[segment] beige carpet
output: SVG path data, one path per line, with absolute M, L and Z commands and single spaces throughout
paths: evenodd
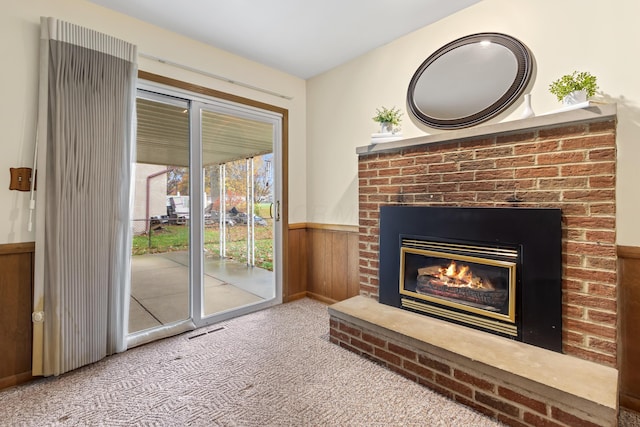
M 325 304 L 305 299 L 210 326 L 204 329 L 136 348 L 57 378 L 44 379 L 0 392 L 0 425 L 5 426 L 86 426 L 160 425 L 164 426 L 493 426 L 500 424 L 339 347 L 328 342 L 328 316 Z

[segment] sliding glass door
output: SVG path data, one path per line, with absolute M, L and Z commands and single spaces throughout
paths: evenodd
M 129 331 L 130 346 L 239 315 L 281 302 L 281 261 L 279 209 L 281 175 L 279 171 L 282 118 L 277 114 L 251 107 L 165 88 L 142 84 L 138 99 L 137 165 L 135 198 L 134 243 L 132 250 L 132 286 Z
M 200 131 L 192 133 L 192 167 L 201 171 L 201 175 L 191 188 L 200 194 L 198 211 L 203 212 L 198 225 L 193 224 L 193 242 L 203 249 L 197 259 L 201 264 L 193 267 L 194 281 L 201 280 L 202 289 L 194 295 L 193 319 L 196 325 L 207 324 L 219 319 L 249 312 L 281 300 L 278 282 L 280 275 L 278 250 L 281 225 L 276 214 L 278 201 L 279 183 L 272 164 L 279 156 L 277 148 L 281 130 L 281 117 L 257 109 L 220 102 L 193 101 L 191 109 L 192 124 Z

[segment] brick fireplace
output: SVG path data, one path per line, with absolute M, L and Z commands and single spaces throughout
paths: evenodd
M 331 307 L 331 336 L 333 342 L 383 364 L 405 376 L 511 425 L 613 425 L 617 408 L 617 340 L 617 273 L 615 217 L 616 105 L 603 105 L 527 119 L 483 126 L 417 138 L 358 148 L 359 208 L 360 296 Z M 456 351 L 445 339 L 441 345 L 430 341 L 436 333 L 424 335 L 424 331 L 451 328 L 451 334 L 459 334 L 458 341 L 482 342 L 484 333 L 463 326 L 426 323 L 423 332 L 404 331 L 405 322 L 422 323 L 425 316 L 380 307 L 380 211 L 382 206 L 418 206 L 516 208 L 551 208 L 561 210 L 562 328 L 561 353 L 550 356 L 548 351 L 497 337 L 488 340 L 506 346 L 504 361 L 489 362 L 491 369 L 466 356 L 467 347 Z M 540 368 L 517 367 L 522 360 L 513 360 L 513 352 L 544 361 L 546 371 L 558 370 L 555 376 L 538 372 Z M 594 398 L 589 388 L 600 389 L 601 397 Z M 564 376 L 570 384 L 555 381 Z M 591 385 L 588 376 L 598 379 Z

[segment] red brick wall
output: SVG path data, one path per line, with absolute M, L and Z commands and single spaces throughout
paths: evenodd
M 615 219 L 616 121 L 607 119 L 603 121 L 542 129 L 494 137 L 429 144 L 384 153 L 359 155 L 360 294 L 378 299 L 379 206 L 397 204 L 431 206 L 549 207 L 562 209 L 563 242 L 563 352 L 610 366 L 616 366 L 617 288 Z M 514 196 L 521 202 L 513 203 Z

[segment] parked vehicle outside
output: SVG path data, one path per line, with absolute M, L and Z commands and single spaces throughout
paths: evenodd
M 189 196 L 167 196 L 167 215 L 169 218 L 169 220 L 177 224 L 182 224 L 186 223 L 189 219 Z

